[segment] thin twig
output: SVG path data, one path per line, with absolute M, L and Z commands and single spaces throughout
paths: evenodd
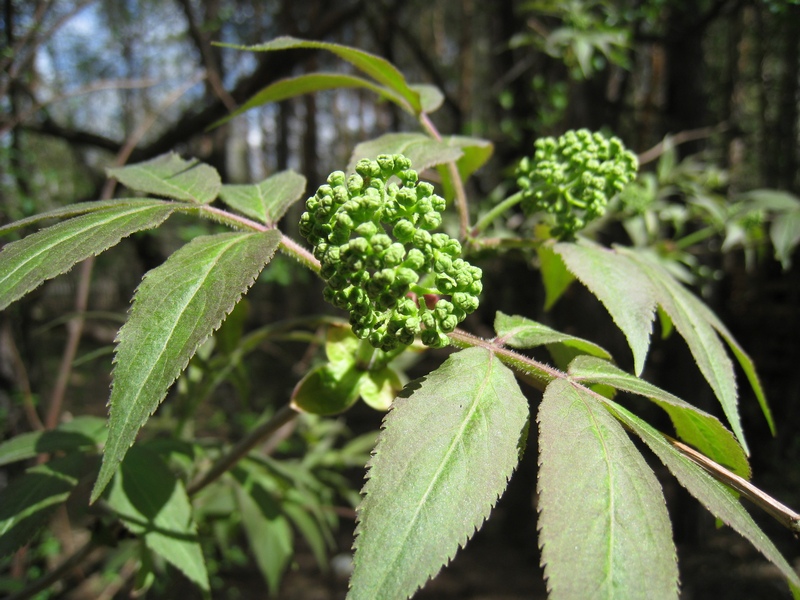
M 26 368 L 10 330 L 10 326 L 8 321 L 4 321 L 0 335 L 0 347 L 5 347 L 10 355 L 14 374 L 15 383 L 21 389 L 23 396 L 23 406 L 30 428 L 35 431 L 40 431 L 45 428 L 37 411 L 34 403 L 29 379 Z
M 66 576 L 73 570 L 82 564 L 90 555 L 97 545 L 94 539 L 90 539 L 75 552 L 61 563 L 53 570 L 45 575 L 41 578 L 31 583 L 31 585 L 8 597 L 7 600 L 27 600 L 40 592 L 45 590 L 58 581 Z
M 280 409 L 269 419 L 253 429 L 224 455 L 202 476 L 187 486 L 186 491 L 192 497 L 204 488 L 215 481 L 225 473 L 252 450 L 256 446 L 286 424 L 293 420 L 300 414 L 289 405 L 286 405 Z
M 665 137 L 663 140 L 651 148 L 638 155 L 638 159 L 639 165 L 646 164 L 655 160 L 672 147 L 688 142 L 707 138 L 715 134 L 726 131 L 729 127 L 727 123 L 723 122 L 714 126 L 682 131 L 670 136 Z

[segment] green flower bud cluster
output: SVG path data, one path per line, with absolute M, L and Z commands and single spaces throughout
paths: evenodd
M 554 215 L 556 224 L 552 231 L 558 237 L 569 238 L 582 229 L 590 222 L 604 214 L 609 200 L 635 178 L 638 167 L 637 157 L 625 148 L 621 141 L 615 137 L 607 138 L 599 133 L 593 133 L 586 129 L 569 131 L 557 139 L 550 137 L 542 138 L 536 141 L 534 158 L 522 158 L 517 170 L 517 182 L 523 193 L 522 208 L 528 214 L 543 211 Z
M 327 284 L 324 291 L 325 300 L 350 312 L 350 323 L 356 336 L 385 351 L 404 345 L 410 345 L 419 333 L 423 343 L 431 347 L 441 347 L 447 344 L 447 334 L 478 306 L 478 296 L 482 290 L 482 270 L 461 259 L 461 243 L 444 233 L 430 233 L 441 224 L 445 201 L 435 193 L 431 184 L 419 181 L 409 159 L 399 154 L 378 156 L 376 160 L 363 159 L 357 163 L 355 173 L 348 177 L 341 171 L 333 172 L 313 196 L 306 201 L 306 210 L 300 218 L 300 233 L 312 244 L 314 255 L 321 263 L 320 274 Z M 395 176 L 399 183 L 389 180 Z

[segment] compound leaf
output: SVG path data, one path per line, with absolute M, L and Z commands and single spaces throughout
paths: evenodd
M 750 479 L 750 467 L 744 451 L 733 435 L 716 417 L 704 412 L 673 395 L 645 381 L 623 371 L 609 362 L 588 356 L 576 357 L 569 367 L 571 379 L 585 383 L 599 383 L 649 398 L 667 412 L 679 437 L 696 448 L 715 461 L 727 467 L 740 476 L 746 479 Z
M 741 504 L 738 498 L 729 488 L 712 477 L 699 466 L 680 452 L 665 440 L 664 436 L 647 423 L 620 406 L 609 400 L 603 400 L 619 420 L 636 433 L 687 490 L 705 506 L 712 514 L 752 543 L 754 547 L 779 569 L 792 587 L 800 588 L 800 577 L 782 555 L 769 538 L 754 521 Z
M 109 436 L 106 444 L 101 471 L 92 493 L 92 501 L 96 500 L 111 478 L 118 464 L 134 441 L 137 433 L 164 398 L 168 390 L 203 341 L 217 328 L 273 255 L 282 238 L 280 232 L 271 230 L 263 233 L 228 233 L 196 238 L 175 253 L 162 265 L 146 274 L 136 293 L 129 319 L 119 332 L 116 353 L 113 385 L 110 400 Z
M 34 233 L 20 240 L 6 244 L 0 253 L 0 311 L 46 281 L 69 270 L 77 263 L 91 256 L 101 253 L 134 232 L 159 226 L 175 209 L 170 203 L 153 200 L 134 204 L 124 203 L 96 212 L 76 217 Z
M 678 598 L 678 571 L 670 523 L 660 486 L 655 476 L 622 428 L 591 392 L 566 380 L 555 380 L 546 388 L 539 410 L 539 523 L 542 557 L 550 598 L 584 599 L 607 598 Z
M 214 168 L 195 159 L 188 161 L 171 152 L 141 163 L 126 166 L 107 169 L 108 176 L 113 177 L 130 189 L 187 202 L 206 204 L 212 201 L 217 197 L 221 184 L 220 176 Z
M 655 293 L 649 280 L 628 257 L 602 247 L 570 243 L 558 243 L 553 246 L 553 251 L 561 257 L 569 271 L 575 275 L 604 305 L 617 325 L 625 335 L 633 353 L 636 373 L 641 375 L 649 346 L 653 319 L 656 306 Z
M 430 167 L 459 159 L 464 154 L 458 146 L 451 146 L 442 141 L 436 140 L 422 133 L 388 133 L 369 141 L 360 143 L 354 148 L 347 171 L 354 171 L 357 161 L 363 158 L 374 158 L 380 154 L 403 154 L 410 160 L 414 169 L 420 172 Z
M 184 573 L 188 578 L 205 590 L 209 590 L 209 582 L 204 559 L 197 535 L 190 502 L 182 482 L 175 477 L 158 454 L 142 446 L 136 446 L 127 453 L 118 470 L 109 491 L 107 499 L 109 507 L 117 513 L 125 527 L 135 534 L 142 536 L 147 547 Z
M 53 510 L 67 500 L 81 477 L 94 467 L 94 461 L 87 461 L 85 456 L 77 452 L 28 469 L 23 476 L 17 478 L 0 492 L 0 558 L 10 554 L 28 542 L 46 522 Z
M 305 189 L 306 181 L 304 177 L 292 171 L 283 171 L 268 178 L 260 183 L 251 185 L 223 185 L 220 191 L 220 197 L 223 202 L 245 215 L 269 225 L 277 223 L 291 205 L 300 198 Z
M 398 397 L 387 415 L 372 458 L 362 504 L 359 508 L 353 572 L 348 599 L 406 599 L 449 561 L 486 518 L 516 466 L 528 418 L 528 403 L 520 391 L 512 373 L 491 353 L 479 347 L 455 353 L 423 380 L 407 386 L 409 394 Z

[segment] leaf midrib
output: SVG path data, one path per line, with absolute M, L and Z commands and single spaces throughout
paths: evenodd
M 412 517 L 408 522 L 401 538 L 403 542 L 397 546 L 401 549 L 404 548 L 411 531 L 416 523 L 425 501 L 439 481 L 444 465 L 448 463 L 456 445 L 462 438 L 467 423 L 471 422 L 473 416 L 482 397 L 482 393 L 490 380 L 494 365 L 495 354 L 490 353 L 486 371 L 480 386 L 473 395 L 473 401 L 466 418 L 463 419 L 457 435 L 453 439 L 435 474 L 421 498 Z M 394 554 L 389 564 L 389 568 L 383 570 L 383 575 L 380 579 L 375 589 L 382 589 L 389 573 L 393 571 L 403 551 L 399 551 Z

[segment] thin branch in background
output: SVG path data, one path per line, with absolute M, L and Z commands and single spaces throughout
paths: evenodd
M 49 100 L 41 102 L 35 102 L 33 106 L 21 113 L 14 116 L 0 126 L 0 135 L 3 135 L 33 116 L 39 111 L 48 106 L 67 99 L 100 91 L 123 89 L 136 89 L 156 86 L 160 82 L 150 79 L 142 79 L 140 80 L 102 80 L 76 90 L 59 95 Z
M 3 324 L 0 334 L 0 348 L 4 348 L 9 355 L 14 372 L 14 382 L 21 389 L 23 396 L 23 406 L 29 426 L 35 431 L 42 431 L 45 427 L 36 409 L 33 399 L 30 383 L 25 366 L 10 330 L 10 323 L 6 320 Z
M 670 136 L 666 137 L 656 145 L 638 155 L 639 166 L 657 160 L 664 152 L 677 145 L 710 137 L 715 134 L 724 132 L 729 128 L 728 124 L 723 122 L 714 126 L 682 131 Z

